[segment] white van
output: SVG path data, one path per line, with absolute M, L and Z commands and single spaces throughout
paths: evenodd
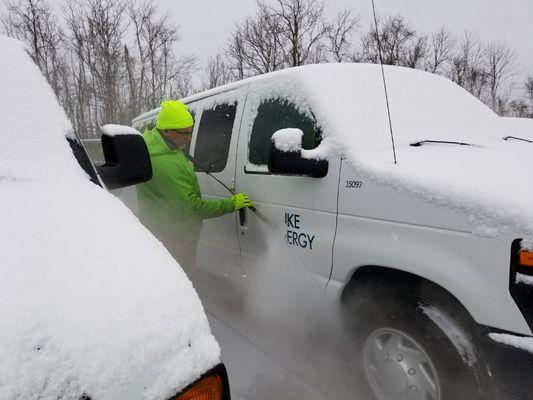
M 373 398 L 381 400 L 412 399 L 450 400 L 454 399 L 531 398 L 533 355 L 533 267 L 530 239 L 533 235 L 532 189 L 529 180 L 533 164 L 533 144 L 504 140 L 509 134 L 499 118 L 477 99 L 445 78 L 412 69 L 386 66 L 384 71 L 389 95 L 390 122 L 380 66 L 348 63 L 306 66 L 259 76 L 184 98 L 196 119 L 190 153 L 200 167 L 197 174 L 205 198 L 227 197 L 227 190 L 201 170 L 206 170 L 235 191 L 249 194 L 261 215 L 248 211 L 205 221 L 198 249 L 198 266 L 235 289 L 261 275 L 260 259 L 289 270 L 295 266 L 276 254 L 281 247 L 289 248 L 309 273 L 341 304 L 357 350 L 351 374 L 361 376 Z M 132 125 L 140 131 L 154 126 L 159 108 L 135 118 Z M 335 389 L 331 383 L 331 398 L 351 398 L 354 393 Z M 216 282 L 203 286 L 195 281 L 201 295 L 213 292 Z M 253 314 L 251 300 L 233 312 Z M 220 300 L 202 298 L 214 310 L 220 308 Z M 321 372 L 307 378 L 321 379 Z
M 203 307 L 189 280 L 168 252 L 139 222 L 125 206 L 105 189 L 143 182 L 152 176 L 147 150 L 141 136 L 130 128 L 108 127 L 102 141 L 107 163 L 95 170 L 48 84 L 20 42 L 0 35 L 0 86 L 2 93 L 0 100 L 0 204 L 0 398 L 5 400 L 24 399 L 90 399 L 94 400 L 147 399 L 171 400 L 188 399 L 230 399 L 226 370 L 220 360 L 220 348 L 211 333 Z

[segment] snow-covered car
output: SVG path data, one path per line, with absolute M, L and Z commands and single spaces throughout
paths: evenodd
M 207 171 L 233 190 L 249 194 L 260 214 L 248 210 L 206 221 L 198 248 L 198 266 L 231 284 L 233 294 L 240 287 L 248 287 L 240 318 L 257 319 L 263 304 L 255 299 L 255 291 L 273 281 L 260 282 L 264 269 L 257 260 L 268 260 L 270 267 L 301 272 L 289 275 L 290 280 L 269 288 L 275 294 L 284 286 L 296 287 L 303 276 L 297 262 L 342 304 L 348 324 L 355 326 L 352 340 L 358 350 L 346 369 L 361 377 L 374 397 L 379 400 L 426 399 L 531 398 L 533 351 L 533 245 L 533 187 L 528 183 L 533 166 L 533 144 L 515 140 L 501 140 L 510 134 L 499 117 L 469 93 L 443 77 L 412 69 L 384 66 L 389 99 L 385 98 L 381 66 L 354 63 L 305 66 L 251 78 L 182 99 L 196 115 L 190 152 L 198 165 L 199 183 L 206 198 L 226 197 L 227 190 L 202 171 Z M 349 398 L 351 379 L 337 379 L 340 370 L 326 378 L 322 368 L 309 368 L 313 361 L 300 365 L 301 375 L 337 392 L 336 398 Z M 154 125 L 159 108 L 135 118 L 132 125 L 140 131 Z M 295 261 L 286 259 L 281 243 L 295 254 Z M 248 329 L 248 334 L 259 338 L 263 331 Z M 299 353 L 311 354 L 319 352 L 315 346 Z M 227 319 L 239 319 L 228 307 Z M 212 308 L 225 311 L 214 302 Z M 240 319 L 234 326 L 246 326 Z
M 20 42 L 0 36 L 1 61 L 0 66 L 0 123 L 2 130 L 0 137 L 0 222 L 0 399 L 160 399 L 230 399 L 226 370 L 220 360 L 220 348 L 212 334 L 202 305 L 190 281 L 167 251 L 124 205 L 105 189 L 147 180 L 151 173 L 147 150 L 139 133 L 108 127 L 103 140 L 107 163 L 96 171 L 46 81 Z

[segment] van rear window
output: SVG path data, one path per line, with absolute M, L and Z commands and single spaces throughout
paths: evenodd
M 256 165 L 266 165 L 268 161 L 268 156 L 270 149 L 272 135 L 278 130 L 286 128 L 299 128 L 304 132 L 303 141 L 303 149 L 314 149 L 318 144 L 319 139 L 316 125 L 312 118 L 298 110 L 294 104 L 284 99 L 269 99 L 262 102 L 259 107 L 253 126 L 249 144 L 249 162 Z

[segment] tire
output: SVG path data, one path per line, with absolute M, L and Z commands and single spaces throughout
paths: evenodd
M 358 308 L 358 320 L 352 327 L 357 342 L 356 367 L 359 380 L 364 385 L 363 392 L 368 392 L 371 398 L 377 400 L 454 400 L 496 399 L 495 391 L 487 374 L 487 367 L 480 357 L 468 331 L 445 310 L 414 296 L 397 294 L 394 298 L 381 298 L 375 299 Z

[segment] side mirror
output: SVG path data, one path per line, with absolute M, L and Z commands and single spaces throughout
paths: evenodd
M 96 167 L 98 173 L 108 189 L 116 189 L 144 182 L 150 180 L 152 176 L 152 170 L 150 158 L 145 142 L 141 134 L 131 127 L 116 125 L 105 125 L 101 128 L 102 132 L 101 142 L 105 161 L 103 165 Z
M 276 131 L 273 135 L 268 160 L 268 168 L 270 173 L 284 175 L 297 175 L 319 178 L 326 177 L 328 170 L 328 161 L 306 158 L 302 157 L 302 144 L 303 132 L 299 129 L 289 128 Z

